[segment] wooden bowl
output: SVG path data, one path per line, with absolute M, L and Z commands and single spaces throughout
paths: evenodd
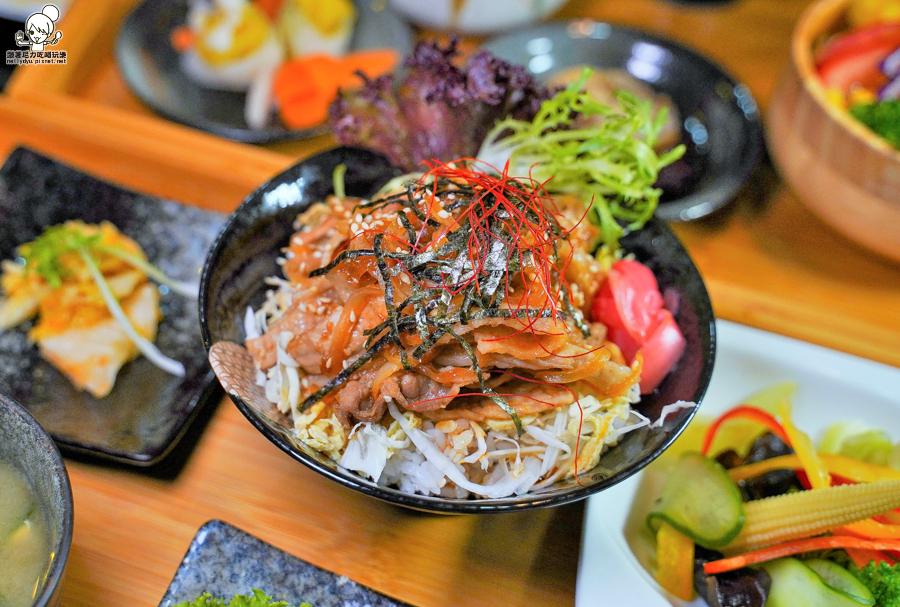
M 766 121 L 770 151 L 776 165 L 785 180 L 820 218 L 850 239 L 893 260 L 900 261 L 900 152 L 844 111 L 827 101 L 826 89 L 818 78 L 814 60 L 814 51 L 824 38 L 846 27 L 845 12 L 850 0 L 822 0 L 813 4 L 800 19 L 792 37 L 791 60 L 781 75 L 772 97 Z

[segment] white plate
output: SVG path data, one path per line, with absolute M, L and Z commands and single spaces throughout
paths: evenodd
M 845 354 L 803 342 L 720 320 L 717 324 L 717 357 L 710 386 L 700 409 L 701 414 L 714 415 L 723 412 L 757 391 L 783 381 L 794 381 L 799 387 L 792 404 L 797 426 L 817 439 L 829 424 L 836 421 L 857 420 L 884 428 L 897 441 L 900 437 L 900 369 Z M 683 606 L 688 604 L 666 594 L 640 565 L 626 542 L 623 529 L 640 478 L 638 474 L 617 485 L 588 499 L 576 592 L 576 607 L 608 607 L 630 605 L 645 607 Z M 689 605 L 707 605 L 701 599 Z

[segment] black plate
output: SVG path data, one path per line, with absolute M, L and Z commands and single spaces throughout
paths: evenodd
M 664 192 L 656 216 L 668 221 L 687 221 L 705 216 L 731 202 L 740 190 L 759 159 L 762 148 L 762 134 L 757 106 L 747 86 L 739 83 L 716 64 L 692 50 L 670 40 L 641 31 L 589 20 L 580 20 L 545 25 L 494 38 L 486 43 L 485 47 L 502 58 L 525 66 L 539 78 L 546 78 L 566 68 L 581 65 L 625 70 L 657 91 L 667 94 L 678 109 L 682 122 L 682 141 L 688 149 L 683 159 L 662 171 L 659 184 Z
M 36 346 L 28 342 L 27 333 L 34 321 L 0 333 L 0 391 L 19 402 L 33 414 L 64 451 L 86 453 L 144 467 L 158 462 L 174 445 L 204 404 L 220 397 L 220 387 L 206 360 L 200 339 L 196 302 L 173 294 L 164 294 L 160 303 L 165 316 L 159 327 L 156 343 L 163 353 L 184 363 L 187 374 L 181 379 L 168 374 L 141 357 L 123 366 L 111 393 L 101 400 L 78 390 L 54 367 L 40 357 Z M 39 236 L 45 228 L 75 218 L 93 224 L 107 219 L 140 244 L 149 259 L 170 276 L 185 280 L 196 280 L 211 242 L 225 219 L 223 215 L 130 192 L 63 165 L 27 149 L 15 149 L 0 170 L 0 259 L 14 259 L 16 247 Z
M 196 535 L 159 606 L 172 607 L 180 603 L 193 600 L 204 593 L 229 601 L 235 594 L 246 595 L 253 589 L 262 590 L 274 599 L 297 606 L 304 601 L 316 607 L 408 607 L 406 603 L 399 602 L 343 577 L 319 568 L 258 539 L 231 525 L 219 520 L 212 520 L 203 525 Z
M 188 0 L 145 0 L 127 17 L 120 30 L 116 45 L 116 57 L 120 71 L 134 94 L 158 113 L 171 120 L 236 141 L 251 143 L 263 143 L 304 138 L 326 133 L 328 129 L 326 125 L 310 129 L 290 130 L 275 120 L 263 129 L 251 129 L 244 119 L 245 93 L 215 90 L 200 86 L 181 70 L 178 53 L 171 47 L 170 36 L 173 29 L 185 23 L 189 4 Z M 368 0 L 356 0 L 358 19 L 351 43 L 351 50 L 358 50 L 389 47 L 395 49 L 401 59 L 411 52 L 413 36 L 410 27 L 388 8 L 375 9 L 376 4 Z
M 332 172 L 338 164 L 346 165 L 346 192 L 352 196 L 370 196 L 391 177 L 398 173 L 385 158 L 368 151 L 350 148 L 336 148 L 303 161 L 261 186 L 234 212 L 214 243 L 206 262 L 201 281 L 200 310 L 201 331 L 207 350 L 218 341 L 244 342 L 243 319 L 247 305 L 258 307 L 265 297 L 264 278 L 281 274 L 276 258 L 289 241 L 297 213 L 332 193 Z M 585 498 L 634 474 L 662 453 L 685 427 L 697 409 L 683 410 L 668 417 L 661 430 L 640 429 L 626 434 L 618 446 L 602 457 L 599 466 L 578 477 L 523 496 L 498 499 L 457 500 L 408 494 L 380 486 L 341 469 L 310 448 L 296 444 L 291 438 L 292 426 L 276 416 L 266 416 L 238 396 L 229 395 L 246 417 L 270 440 L 294 458 L 336 482 L 379 499 L 421 510 L 452 513 L 487 513 L 558 505 Z M 643 399 L 636 409 L 652 420 L 657 420 L 663 406 L 679 400 L 701 402 L 712 372 L 715 353 L 715 326 L 711 305 L 702 278 L 679 240 L 660 219 L 652 219 L 645 228 L 622 239 L 623 246 L 652 269 L 688 343 L 681 360 L 656 391 Z

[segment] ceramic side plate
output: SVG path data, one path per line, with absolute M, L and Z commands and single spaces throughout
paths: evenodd
M 881 364 L 774 334 L 720 320 L 717 324 L 717 358 L 715 370 L 704 401 L 702 415 L 713 417 L 740 403 L 742 399 L 780 382 L 791 381 L 799 386 L 793 401 L 792 416 L 798 427 L 817 441 L 828 426 L 834 422 L 858 420 L 868 425 L 882 427 L 896 441 L 900 436 L 900 369 Z M 626 521 L 642 476 L 636 475 L 612 489 L 588 499 L 577 583 L 576 607 L 605 607 L 609 605 L 639 605 L 643 607 L 684 607 L 686 603 L 664 592 L 640 563 L 630 548 L 625 533 Z M 689 604 L 693 607 L 707 607 L 701 598 Z
M 399 602 L 346 578 L 319 568 L 282 551 L 221 520 L 211 520 L 199 529 L 159 606 L 172 607 L 206 593 L 229 600 L 235 595 L 249 595 L 253 589 L 259 589 L 276 600 L 286 601 L 293 607 L 305 602 L 317 607 L 408 607 L 406 603 Z
M 688 221 L 708 215 L 732 201 L 748 178 L 760 156 L 762 148 L 762 133 L 757 105 L 748 88 L 704 56 L 675 42 L 641 31 L 585 19 L 567 22 L 558 22 L 526 29 L 489 40 L 484 47 L 503 59 L 526 66 L 537 78 L 545 79 L 573 65 L 623 70 L 655 91 L 669 96 L 681 117 L 681 141 L 688 147 L 685 156 L 662 172 L 658 184 L 664 192 L 655 215 L 666 221 Z
M 29 321 L 10 331 L 0 331 L 0 391 L 19 402 L 33 414 L 64 451 L 87 453 L 142 467 L 156 463 L 171 449 L 204 404 L 220 396 L 218 384 L 208 364 L 199 331 L 197 303 L 162 289 L 161 307 L 164 314 L 155 343 L 163 353 L 184 363 L 187 373 L 182 379 L 168 374 L 141 357 L 123 366 L 111 393 L 101 400 L 78 390 L 57 369 L 40 357 L 36 346 L 28 341 L 27 333 L 34 321 Z M 175 279 L 197 281 L 209 246 L 225 219 L 223 215 L 131 192 L 92 177 L 22 147 L 11 154 L 0 171 L 0 259 L 14 259 L 16 247 L 39 236 L 45 228 L 75 218 L 91 224 L 106 220 L 140 244 L 149 260 Z
M 200 85 L 186 75 L 180 67 L 179 56 L 172 46 L 169 37 L 175 28 L 185 24 L 189 4 L 188 0 L 144 0 L 126 19 L 119 33 L 115 51 L 120 72 L 135 95 L 154 110 L 168 119 L 233 140 L 250 143 L 261 143 L 306 138 L 327 132 L 327 126 L 298 130 L 288 129 L 278 121 L 272 121 L 263 129 L 250 129 L 244 118 L 245 93 L 211 89 Z M 412 51 L 413 36 L 409 25 L 383 3 L 360 0 L 355 2 L 358 18 L 350 45 L 352 51 L 387 47 L 395 50 L 401 60 Z

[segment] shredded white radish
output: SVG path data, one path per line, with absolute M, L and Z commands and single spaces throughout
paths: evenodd
M 524 464 L 524 470 L 517 476 L 508 473 L 501 481 L 487 485 L 480 484 L 469 481 L 464 472 L 436 447 L 425 433 L 410 426 L 408 422 L 391 401 L 387 406 L 391 415 L 400 425 L 410 439 L 429 462 L 440 470 L 446 477 L 457 485 L 473 493 L 490 498 L 499 498 L 526 491 L 539 479 L 540 460 L 532 457 L 526 458 Z
M 247 340 L 256 339 L 262 336 L 261 335 L 256 320 L 256 317 L 252 307 L 248 306 L 244 318 L 244 323 L 245 339 Z
M 692 402 L 679 400 L 663 407 L 657 420 L 653 422 L 649 425 L 650 429 L 655 428 L 662 427 L 666 419 L 670 414 L 683 409 L 691 409 L 697 407 L 696 403 Z

